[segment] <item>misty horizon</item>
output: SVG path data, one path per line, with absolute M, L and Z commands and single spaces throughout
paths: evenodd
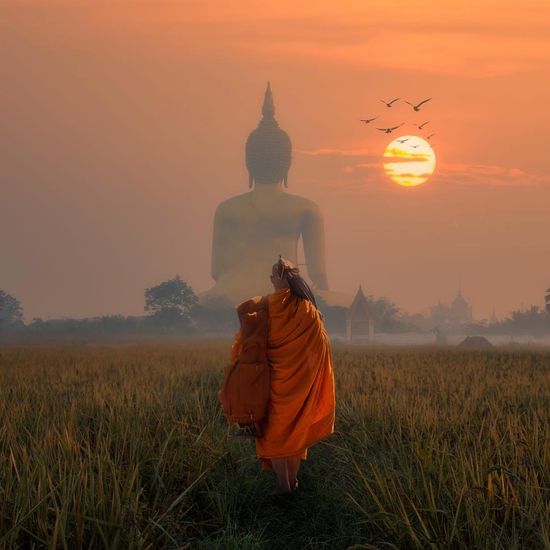
M 360 283 L 366 294 L 388 297 L 407 313 L 424 313 L 431 304 L 451 301 L 460 285 L 476 319 L 489 318 L 494 310 L 499 319 L 523 306 L 544 305 L 544 290 L 550 286 L 550 200 L 550 164 L 545 145 L 550 48 L 543 32 L 550 8 L 539 6 L 539 12 L 504 1 L 497 15 L 491 2 L 481 3 L 474 14 L 469 8 L 432 6 L 415 27 L 415 11 L 400 4 L 389 8 L 378 2 L 346 11 L 323 1 L 313 10 L 281 1 L 273 11 L 239 2 L 214 16 L 196 3 L 142 3 L 130 9 L 98 1 L 93 10 L 82 5 L 7 1 L 1 9 L 4 45 L 0 60 L 5 80 L 0 99 L 5 114 L 0 139 L 0 250 L 0 287 L 22 301 L 26 319 L 143 314 L 143 290 L 178 274 L 199 293 L 213 286 L 210 270 L 214 211 L 220 202 L 249 190 L 244 151 L 246 137 L 257 126 L 266 82 L 271 81 L 278 121 L 293 141 L 293 158 L 286 191 L 316 201 L 324 215 L 329 289 L 353 295 Z M 399 97 L 417 99 L 433 96 L 428 115 L 437 134 L 437 167 L 426 183 L 414 188 L 402 188 L 389 179 L 383 168 L 383 152 L 393 138 L 367 128 L 359 119 L 382 114 L 388 124 L 414 120 L 399 104 L 384 113 L 380 98 Z

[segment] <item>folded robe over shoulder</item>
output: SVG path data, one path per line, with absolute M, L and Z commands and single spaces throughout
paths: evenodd
M 287 287 L 268 296 L 269 317 L 268 332 L 268 360 L 271 371 L 271 390 L 266 419 L 264 420 L 262 437 L 256 439 L 256 451 L 264 469 L 272 468 L 270 459 L 298 455 L 305 459 L 308 447 L 334 432 L 335 404 L 334 379 L 329 339 L 318 310 L 310 301 L 294 296 Z M 234 358 L 239 354 L 240 342 L 238 335 L 232 350 Z

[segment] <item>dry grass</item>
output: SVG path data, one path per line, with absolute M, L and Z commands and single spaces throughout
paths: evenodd
M 0 548 L 28 547 L 93 548 L 304 548 L 452 548 L 550 548 L 550 354 L 539 351 L 460 352 L 455 350 L 373 350 L 337 347 L 334 352 L 337 387 L 337 433 L 312 449 L 301 473 L 303 491 L 281 506 L 272 502 L 268 495 L 272 481 L 270 473 L 260 475 L 251 443 L 232 440 L 217 404 L 217 391 L 228 350 L 227 342 L 177 346 L 100 348 L 7 348 L 0 351 Z

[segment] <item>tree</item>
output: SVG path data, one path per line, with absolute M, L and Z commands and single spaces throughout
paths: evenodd
M 192 315 L 194 321 L 201 334 L 208 333 L 214 333 L 220 335 L 233 335 L 239 326 L 239 321 L 235 306 L 225 296 L 213 296 L 203 300 L 200 304 L 194 307 Z
M 3 290 L 0 290 L 0 329 L 7 328 L 12 328 L 23 324 L 23 311 L 20 302 L 15 298 Z
M 550 328 L 548 324 L 548 313 L 542 309 L 535 305 L 525 310 L 518 310 L 512 311 L 508 318 L 503 321 L 503 325 L 514 333 L 521 334 L 530 334 L 536 336 L 547 334 Z
M 172 279 L 168 280 L 145 290 L 145 303 L 144 310 L 156 316 L 168 320 L 174 320 L 189 319 L 191 312 L 198 302 L 198 298 L 191 287 L 177 275 Z
M 379 330 L 385 332 L 400 332 L 409 328 L 400 318 L 400 310 L 392 301 L 384 297 L 379 297 L 377 298 L 369 294 L 366 298 L 368 311 L 369 311 L 374 321 L 374 326 Z

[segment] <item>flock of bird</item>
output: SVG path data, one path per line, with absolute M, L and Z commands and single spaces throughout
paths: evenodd
M 408 101 L 404 102 L 410 105 L 415 112 L 420 112 L 422 106 L 431 100 L 431 97 L 423 100 L 416 104 Z M 388 134 L 403 126 L 404 122 L 396 126 L 384 128 L 375 128 L 378 130 Z M 396 98 L 390 101 L 380 100 L 387 108 L 391 108 L 395 103 L 402 98 Z M 360 121 L 368 125 L 379 118 L 379 115 L 371 118 L 360 119 Z M 413 125 L 421 131 L 431 121 L 426 121 L 419 124 L 415 124 Z M 402 144 L 412 138 L 408 137 L 397 141 Z M 424 137 L 429 141 L 436 133 L 432 133 Z M 411 145 L 411 148 L 415 148 L 419 147 L 419 144 L 415 145 Z M 430 143 L 430 147 L 433 148 L 434 144 Z

